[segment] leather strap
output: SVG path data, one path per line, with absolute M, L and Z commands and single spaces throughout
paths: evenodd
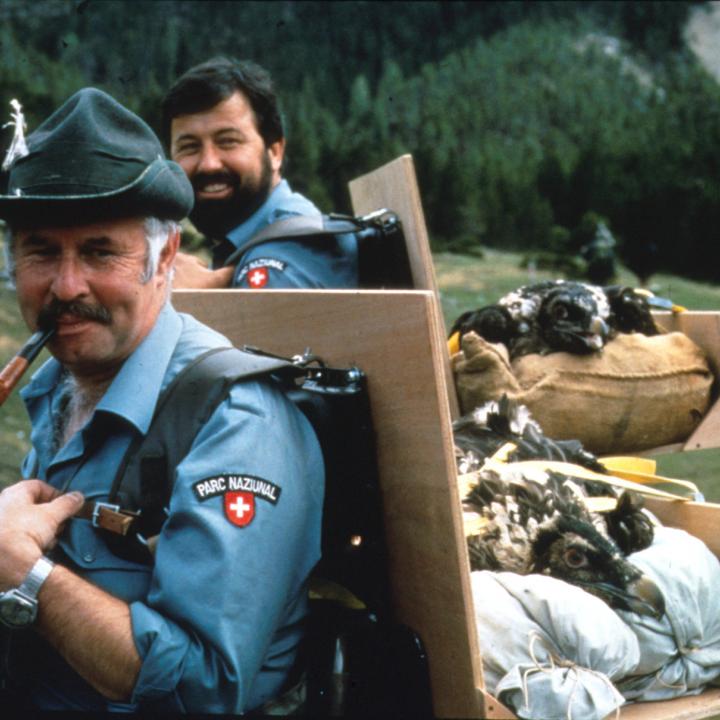
M 90 520 L 95 527 L 101 528 L 122 536 L 124 536 L 131 532 L 140 514 L 140 513 L 122 509 L 115 505 L 110 505 L 106 503 L 90 501 L 83 504 L 80 510 L 76 513 L 75 518 Z

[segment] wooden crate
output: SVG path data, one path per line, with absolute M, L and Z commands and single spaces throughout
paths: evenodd
M 356 364 L 367 374 L 377 446 L 390 567 L 393 603 L 399 619 L 419 632 L 428 652 L 435 712 L 438 717 L 485 717 L 482 673 L 469 584 L 469 566 L 462 528 L 460 502 L 456 485 L 448 396 L 443 374 L 446 350 L 444 341 L 437 332 L 435 299 L 431 291 L 282 291 L 222 290 L 214 291 L 175 291 L 173 304 L 227 335 L 236 345 L 251 344 L 286 356 L 301 352 L 307 347 L 329 362 L 344 366 Z
M 694 311 L 678 313 L 655 313 L 655 320 L 667 330 L 683 332 L 702 348 L 708 358 L 715 377 L 720 379 L 720 312 L 708 311 Z M 661 448 L 656 451 L 685 451 L 715 448 L 720 447 L 720 399 L 716 399 L 700 424 L 689 438 L 681 443 Z M 714 393 L 717 395 L 717 386 Z
M 401 220 L 413 281 L 414 289 L 431 291 L 434 307 L 432 313 L 433 331 L 444 342 L 447 334 L 442 313 L 431 250 L 412 155 L 406 154 L 350 182 L 348 187 L 355 215 L 363 215 L 382 209 L 389 209 L 395 212 Z M 459 417 L 459 408 L 449 357 L 445 354 L 442 360 L 442 369 L 448 389 L 448 398 L 452 419 Z
M 236 345 L 253 344 L 281 354 L 294 354 L 309 346 L 317 354 L 338 365 L 356 364 L 367 373 L 377 438 L 386 531 L 389 550 L 393 602 L 399 619 L 420 633 L 428 653 L 435 716 L 442 718 L 511 718 L 515 716 L 484 690 L 480 645 L 475 627 L 469 568 L 456 481 L 447 386 L 443 380 L 446 346 L 437 331 L 436 304 L 432 291 L 266 291 L 221 290 L 215 291 L 175 291 L 173 304 L 226 334 Z M 720 506 L 652 500 L 647 502 L 666 524 L 682 527 L 704 539 L 715 553 L 720 555 Z M 705 718 L 720 713 L 720 690 L 711 690 L 699 696 L 658 703 L 642 703 L 623 708 L 621 718 Z M 708 333 L 707 319 L 692 320 L 690 314 L 682 321 L 691 335 L 696 329 Z M 720 346 L 720 325 L 715 325 L 715 339 L 704 338 L 707 347 Z
M 173 304 L 226 334 L 237 345 L 252 344 L 280 354 L 293 355 L 310 346 L 315 353 L 338 365 L 356 364 L 367 373 L 377 440 L 391 576 L 393 602 L 399 619 L 420 633 L 428 653 L 435 716 L 442 718 L 515 718 L 513 714 L 485 690 L 480 644 L 475 626 L 469 567 L 456 480 L 451 421 L 459 413 L 445 343 L 446 336 L 419 192 L 411 156 L 405 155 L 349 183 L 354 212 L 361 215 L 384 207 L 395 211 L 402 221 L 413 275 L 415 291 L 175 291 Z M 720 505 L 647 500 L 647 504 L 667 525 L 684 528 L 704 540 L 715 554 L 720 556 Z M 621 709 L 622 720 L 692 720 L 720 715 L 720 688 L 699 695 L 663 702 L 632 704 Z M 667 330 L 682 330 L 705 350 L 720 378 L 720 313 L 657 314 Z M 689 440 L 657 451 L 675 451 L 720 447 L 720 403 L 715 404 Z

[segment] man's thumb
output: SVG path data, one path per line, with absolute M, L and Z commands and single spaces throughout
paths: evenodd
M 52 500 L 48 505 L 58 523 L 61 523 L 78 512 L 84 503 L 84 498 L 83 494 L 77 491 L 73 491 L 60 495 Z

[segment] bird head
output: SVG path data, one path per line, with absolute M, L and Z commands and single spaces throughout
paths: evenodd
M 561 351 L 579 354 L 587 354 L 601 350 L 609 336 L 610 330 L 605 320 L 608 314 L 607 304 L 601 291 L 585 284 L 565 282 L 560 283 L 546 294 L 539 309 L 537 321 L 546 343 L 554 351 Z
M 631 287 L 614 285 L 616 286 L 607 286 L 604 290 L 610 304 L 610 321 L 614 329 L 623 333 L 639 332 L 649 336 L 658 334 L 658 330 L 652 315 L 648 294 L 641 290 L 637 290 Z
M 658 587 L 635 566 L 626 559 L 617 545 L 610 539 L 604 536 L 585 518 L 558 514 L 541 525 L 532 546 L 532 572 L 547 574 L 580 587 L 601 599 L 612 607 L 659 619 L 665 612 L 664 598 Z
M 449 333 L 451 339 L 456 333 L 460 334 L 458 339 L 467 332 L 474 331 L 487 342 L 507 344 L 517 331 L 517 324 L 506 307 L 499 305 L 489 305 L 479 309 L 466 312 L 456 319 Z

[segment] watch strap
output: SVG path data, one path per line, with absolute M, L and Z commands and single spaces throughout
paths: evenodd
M 22 583 L 17 589 L 24 595 L 32 598 L 36 598 L 42 585 L 45 581 L 54 567 L 54 563 L 44 556 L 40 556 L 28 573 Z

